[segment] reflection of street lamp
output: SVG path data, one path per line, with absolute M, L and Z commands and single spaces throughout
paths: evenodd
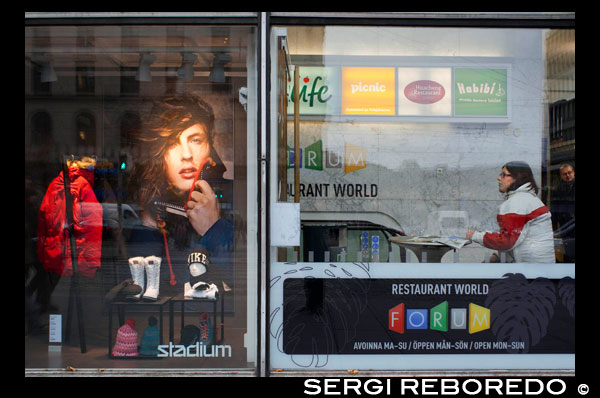
M 225 82 L 224 64 L 231 61 L 231 55 L 224 53 L 214 53 L 213 66 L 209 75 L 209 82 L 221 83 Z
M 197 57 L 195 54 L 189 53 L 182 53 L 183 58 L 182 60 L 182 64 L 178 70 L 178 77 L 184 81 L 189 81 L 193 79 L 194 75 L 194 69 L 193 67 Z
M 156 60 L 155 56 L 149 53 L 142 53 L 141 55 L 139 68 L 136 74 L 136 80 L 141 81 L 149 82 L 153 79 L 150 71 L 150 65 Z

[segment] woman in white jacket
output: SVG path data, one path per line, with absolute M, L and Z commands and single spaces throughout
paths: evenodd
M 505 201 L 500 205 L 497 217 L 499 228 L 498 232 L 467 231 L 466 238 L 471 240 L 491 249 L 507 252 L 512 255 L 515 262 L 532 263 L 555 263 L 553 233 L 550 213 L 548 209 L 537 196 L 538 189 L 530 167 L 526 162 L 514 161 L 504 165 L 498 179 L 499 191 L 505 194 Z

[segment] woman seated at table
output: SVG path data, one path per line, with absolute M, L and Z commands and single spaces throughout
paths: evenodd
M 497 218 L 499 228 L 498 232 L 467 231 L 466 238 L 478 243 L 488 248 L 508 253 L 515 262 L 534 263 L 555 263 L 555 257 L 551 215 L 548 209 L 537 196 L 538 189 L 530 167 L 527 163 L 520 161 L 513 161 L 504 165 L 500 174 L 497 179 L 500 192 L 505 194 L 505 200 L 500 206 Z M 490 259 L 491 262 L 498 262 L 498 257 L 495 253 Z

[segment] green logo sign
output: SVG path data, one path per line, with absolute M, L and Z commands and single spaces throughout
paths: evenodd
M 507 69 L 479 69 L 455 68 L 455 116 L 507 116 Z
M 334 113 L 336 108 L 336 103 L 335 98 L 338 78 L 336 69 L 329 67 L 321 67 L 299 66 L 299 98 L 300 108 L 299 110 L 301 115 L 329 115 Z M 288 83 L 287 91 L 288 101 L 288 114 L 293 114 L 294 110 L 294 95 L 293 78 Z

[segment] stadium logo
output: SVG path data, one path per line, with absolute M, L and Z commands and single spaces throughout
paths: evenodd
M 187 345 L 176 345 L 171 342 L 168 344 L 158 345 L 157 350 L 158 352 L 157 357 L 206 357 L 204 358 L 213 357 L 231 357 L 232 353 L 231 345 L 206 345 L 201 342 L 196 342 L 195 344 Z

